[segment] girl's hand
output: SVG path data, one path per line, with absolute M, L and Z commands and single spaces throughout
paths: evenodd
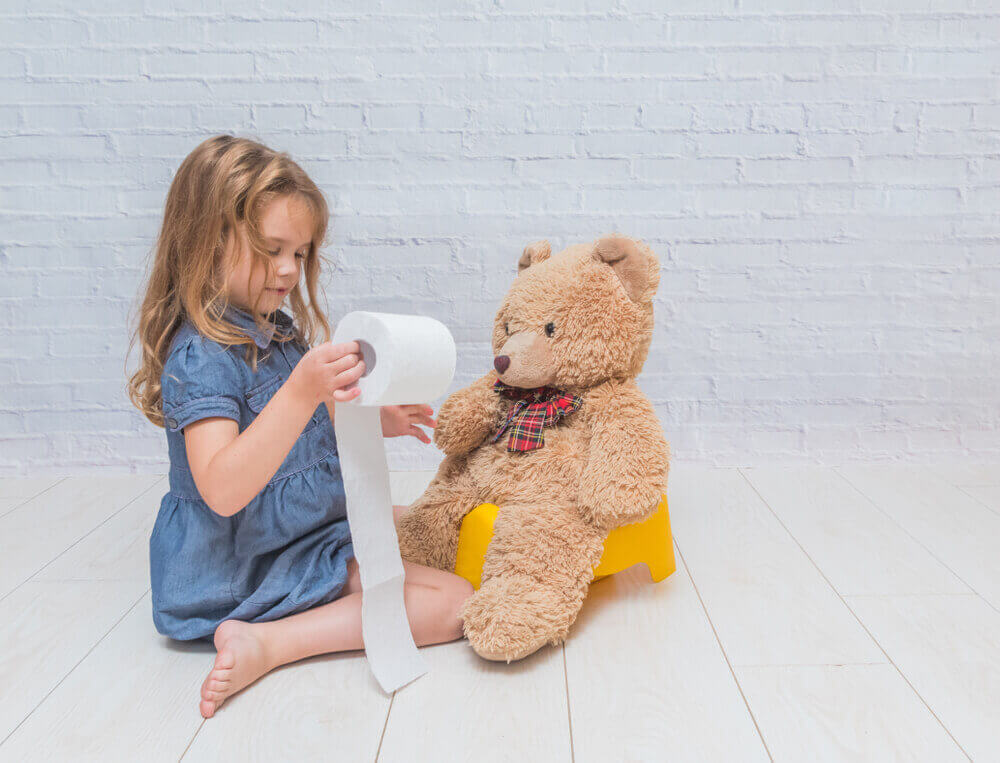
M 328 401 L 345 402 L 355 399 L 360 394 L 360 390 L 355 384 L 365 371 L 365 365 L 362 359 L 360 348 L 356 340 L 339 344 L 326 342 L 309 349 L 294 367 L 287 382 L 305 399 L 310 401 L 315 406 Z
M 407 435 L 413 436 L 428 445 L 432 441 L 425 432 L 416 425 L 421 424 L 433 428 L 437 427 L 437 423 L 431 416 L 434 410 L 428 405 L 401 405 L 397 406 L 381 406 L 380 413 L 384 437 L 393 437 Z

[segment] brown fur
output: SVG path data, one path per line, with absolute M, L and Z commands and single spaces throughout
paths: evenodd
M 643 243 L 617 235 L 568 248 L 553 257 L 547 240 L 528 245 L 519 259 L 519 274 L 495 317 L 493 336 L 494 355 L 507 355 L 512 362 L 501 376 L 495 370 L 449 397 L 440 410 L 434 440 L 446 455 L 428 489 L 399 520 L 400 549 L 405 560 L 453 571 L 461 520 L 477 504 L 490 501 L 501 507 L 484 564 L 481 588 L 467 600 L 460 614 L 469 643 L 483 658 L 508 661 L 524 658 L 545 644 L 563 642 L 581 607 L 610 530 L 651 516 L 666 488 L 670 450 L 650 402 L 634 383 L 648 353 L 653 327 L 652 298 L 659 283 L 659 263 L 654 253 Z M 512 405 L 491 389 L 497 377 L 509 385 L 528 388 L 546 384 L 583 397 L 581 409 L 544 431 L 544 448 L 526 453 L 507 453 L 507 434 L 496 443 L 488 443 Z M 553 337 L 545 333 L 547 323 L 556 324 Z

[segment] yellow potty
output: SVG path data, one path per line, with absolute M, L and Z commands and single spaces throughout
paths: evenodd
M 646 520 L 617 528 L 610 532 L 605 542 L 604 551 L 599 563 L 594 569 L 595 581 L 644 561 L 649 569 L 653 582 L 660 582 L 676 570 L 666 495 L 663 495 L 655 513 Z M 488 546 L 492 538 L 494 522 L 500 510 L 495 504 L 479 505 L 466 515 L 461 525 L 454 573 L 470 581 L 476 590 L 480 587 L 482 570 Z

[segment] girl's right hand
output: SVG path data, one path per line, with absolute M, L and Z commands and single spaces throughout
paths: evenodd
M 349 388 L 365 373 L 365 366 L 357 340 L 339 344 L 326 342 L 310 349 L 304 354 L 292 371 L 288 381 L 294 385 L 301 395 L 315 404 L 327 401 L 344 402 L 352 400 L 360 394 L 360 389 L 356 386 Z

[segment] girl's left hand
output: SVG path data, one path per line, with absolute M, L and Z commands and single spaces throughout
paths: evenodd
M 428 445 L 431 441 L 430 437 L 416 425 L 421 424 L 435 429 L 438 423 L 431 416 L 434 410 L 428 405 L 417 404 L 415 405 L 399 405 L 381 406 L 380 413 L 383 433 L 384 437 L 394 437 L 406 435 L 411 435 Z

